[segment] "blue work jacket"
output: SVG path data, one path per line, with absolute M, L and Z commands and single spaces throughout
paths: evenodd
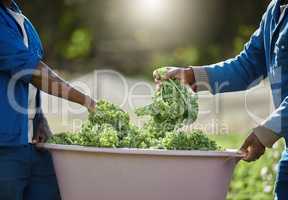
M 30 21 L 26 17 L 25 22 L 25 26 L 29 41 L 29 49 L 24 45 L 23 38 L 23 34 L 18 24 L 10 14 L 2 3 L 0 3 L 0 100 L 0 146 L 11 146 L 27 144 L 28 142 L 28 88 L 32 74 L 42 59 L 43 51 L 41 43 L 38 35 Z M 21 12 L 14 1 L 11 9 L 17 12 Z M 39 93 L 38 96 L 38 103 L 40 100 Z

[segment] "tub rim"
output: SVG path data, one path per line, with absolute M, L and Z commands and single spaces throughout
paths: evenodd
M 97 153 L 112 154 L 139 155 L 162 156 L 167 156 L 190 157 L 218 157 L 239 158 L 239 159 L 243 157 L 238 151 L 239 150 L 231 149 L 227 149 L 224 151 L 207 151 L 193 150 L 189 151 L 179 150 L 170 150 L 150 149 L 146 149 L 124 148 L 104 148 L 88 147 L 76 145 L 65 145 L 42 143 L 43 144 L 38 144 L 37 147 L 42 148 L 49 150 L 67 151 L 82 152 Z

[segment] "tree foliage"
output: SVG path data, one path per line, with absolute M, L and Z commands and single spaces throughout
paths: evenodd
M 131 0 L 107 0 L 83 1 L 67 0 L 53 0 L 49 1 L 31 0 L 30 1 L 18 0 L 24 12 L 35 25 L 41 36 L 46 52 L 45 56 L 50 62 L 55 63 L 54 68 L 71 71 L 90 71 L 100 66 L 108 66 L 126 74 L 145 75 L 151 77 L 150 69 L 160 65 L 198 65 L 211 63 L 234 56 L 240 51 L 251 34 L 257 27 L 269 1 L 256 1 L 246 0 L 242 1 L 220 0 L 215 1 L 199 0 L 163 1 L 168 9 L 162 22 L 158 16 L 149 16 L 148 9 L 146 17 L 138 18 L 137 13 L 142 13 L 131 7 Z

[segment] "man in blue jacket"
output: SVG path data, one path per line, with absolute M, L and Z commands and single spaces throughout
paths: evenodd
M 242 52 L 235 58 L 220 63 L 207 66 L 187 68 L 170 68 L 166 78 L 176 78 L 189 85 L 196 91 L 200 91 L 209 89 L 213 94 L 246 90 L 258 83 L 263 79 L 267 77 L 270 81 L 274 103 L 276 110 L 251 133 L 244 143 L 241 149 L 246 155 L 244 160 L 249 161 L 255 161 L 265 153 L 265 147 L 270 148 L 280 138 L 284 138 L 288 143 L 288 48 L 288 0 L 273 0 L 268 7 L 266 12 L 263 17 L 258 30 L 254 33 Z M 285 149 L 280 162 L 276 188 L 276 199 L 281 200 L 288 200 L 288 154 Z M 154 74 L 157 84 L 160 80 L 156 70 Z
M 47 122 L 43 116 L 40 105 L 40 90 L 52 95 L 66 99 L 84 106 L 91 110 L 95 110 L 95 101 L 88 96 L 78 91 L 52 71 L 43 61 L 43 49 L 38 35 L 30 21 L 23 15 L 15 2 L 11 0 L 0 0 L 0 108 L 0 184 L 0 200 L 59 200 L 60 198 L 57 182 L 50 154 L 44 150 L 38 151 L 34 144 L 46 141 L 47 136 L 50 132 Z

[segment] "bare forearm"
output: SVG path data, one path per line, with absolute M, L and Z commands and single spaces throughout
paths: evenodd
M 94 109 L 92 108 L 96 105 L 93 99 L 78 90 L 64 80 L 52 70 L 49 66 L 42 62 L 40 62 L 35 72 L 32 77 L 31 83 L 37 88 L 51 95 L 59 97 L 75 103 L 77 103 L 86 107 L 89 109 Z

